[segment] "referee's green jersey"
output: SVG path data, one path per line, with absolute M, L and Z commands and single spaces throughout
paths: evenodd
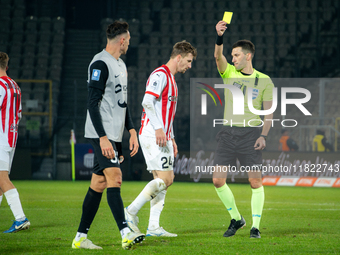
M 273 89 L 274 85 L 271 80 L 270 77 L 254 69 L 252 75 L 247 75 L 243 74 L 239 71 L 232 65 L 228 63 L 226 70 L 222 73 L 219 72 L 223 80 L 224 84 L 233 85 L 239 88 L 243 92 L 244 96 L 244 115 L 233 115 L 233 98 L 232 94 L 229 89 L 225 89 L 224 96 L 225 94 L 225 100 L 224 119 L 228 121 L 225 125 L 228 126 L 233 126 L 244 127 L 261 125 L 262 124 L 260 116 L 252 113 L 248 107 L 248 93 L 252 93 L 252 102 L 255 109 L 261 110 L 263 100 L 264 101 L 271 101 L 273 96 Z

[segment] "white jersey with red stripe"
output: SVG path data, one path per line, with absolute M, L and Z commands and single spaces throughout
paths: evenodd
M 174 137 L 173 130 L 173 122 L 175 115 L 177 106 L 178 90 L 176 82 L 174 77 L 171 73 L 169 69 L 166 65 L 162 65 L 162 66 L 154 70 L 149 77 L 146 86 L 146 90 L 145 94 L 153 95 L 156 98 L 154 106 L 157 118 L 162 127 L 168 141 Z M 155 137 L 155 131 L 144 109 L 143 109 L 141 125 L 139 135 L 144 135 L 146 136 Z
M 18 134 L 18 126 L 21 115 L 22 108 L 21 105 L 21 91 L 19 87 L 16 82 L 9 77 L 3 75 L 0 79 L 0 104 L 1 108 L 0 113 L 1 113 L 0 124 L 0 146 L 8 146 L 14 148 L 16 145 Z

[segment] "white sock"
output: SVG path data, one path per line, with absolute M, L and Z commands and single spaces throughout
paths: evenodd
M 157 196 L 159 192 L 163 191 L 167 188 L 163 180 L 159 178 L 156 178 L 148 183 L 142 191 L 133 202 L 129 205 L 127 209 L 130 214 L 135 215 L 136 215 L 145 203 L 151 200 Z
M 80 239 L 80 238 L 84 237 L 87 238 L 87 234 L 85 233 L 77 232 L 76 237 L 75 235 L 75 240 L 77 243 Z
M 159 228 L 159 222 L 161 213 L 164 207 L 165 195 L 166 197 L 167 190 L 163 190 L 153 199 L 150 202 L 150 215 L 148 229 L 150 230 L 154 230 L 158 228 Z
M 24 213 L 22 207 L 19 196 L 19 193 L 18 193 L 16 188 L 9 190 L 6 192 L 4 194 L 6 198 L 7 202 L 11 209 L 14 216 L 17 221 L 23 220 L 26 218 Z
M 0 205 L 1 205 L 3 197 L 3 195 L 1 195 L 0 198 Z
M 131 230 L 127 227 L 123 228 L 121 231 L 120 229 L 120 233 L 122 237 L 123 240 L 127 234 L 131 232 Z

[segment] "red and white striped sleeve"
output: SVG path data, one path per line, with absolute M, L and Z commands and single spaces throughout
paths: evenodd
M 146 90 L 145 94 L 149 94 L 155 96 L 157 100 L 167 84 L 168 78 L 167 80 L 167 75 L 162 69 L 158 68 L 151 74 L 147 82 L 146 86 Z
M 7 90 L 5 85 L 1 80 L 0 82 L 0 104 L 1 108 L 4 101 L 5 96 L 6 97 Z

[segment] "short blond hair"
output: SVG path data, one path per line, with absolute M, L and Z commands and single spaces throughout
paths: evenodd
M 181 55 L 183 57 L 190 53 L 193 55 L 194 59 L 196 59 L 197 53 L 197 52 L 196 48 L 191 45 L 190 43 L 184 40 L 180 42 L 177 42 L 173 47 L 173 49 L 170 58 L 173 58 L 177 56 L 177 55 Z
M 6 70 L 7 66 L 8 66 L 9 58 L 7 54 L 3 52 L 0 52 L 0 69 L 5 70 Z

